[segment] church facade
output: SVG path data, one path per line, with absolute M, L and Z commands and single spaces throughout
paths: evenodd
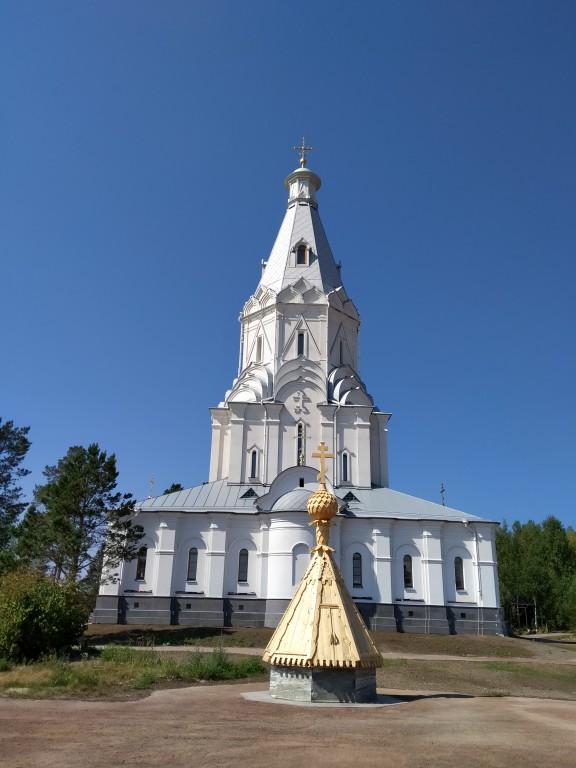
M 332 524 L 331 547 L 349 590 L 368 626 L 372 629 L 444 633 L 500 634 L 501 630 L 494 534 L 497 523 L 389 489 L 387 435 L 390 414 L 378 409 L 358 373 L 359 312 L 345 290 L 318 213 L 319 177 L 307 168 L 303 151 L 301 166 L 287 177 L 288 203 L 284 219 L 255 291 L 242 308 L 239 375 L 217 407 L 211 408 L 212 437 L 208 483 L 138 503 L 137 522 L 146 530 L 138 558 L 121 566 L 116 583 L 103 584 L 93 616 L 94 622 L 235 626 L 276 626 L 309 563 L 314 540 L 305 505 L 317 486 L 318 461 L 312 456 L 321 440 L 332 455 L 326 485 L 338 498 L 339 512 Z

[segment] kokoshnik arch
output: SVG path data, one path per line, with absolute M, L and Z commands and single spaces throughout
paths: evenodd
M 208 483 L 148 499 L 137 504 L 137 521 L 146 530 L 138 559 L 121 565 L 116 583 L 103 584 L 93 616 L 94 622 L 231 626 L 277 626 L 309 563 L 315 536 L 308 526 L 307 502 L 316 489 L 317 465 L 312 448 L 324 441 L 334 458 L 325 483 L 338 500 L 338 513 L 332 522 L 331 543 L 336 561 L 360 613 L 371 629 L 422 632 L 501 633 L 494 533 L 497 523 L 389 489 L 387 434 L 390 415 L 376 406 L 358 372 L 359 313 L 347 294 L 318 213 L 317 195 L 322 180 L 307 168 L 303 142 L 300 167 L 287 176 L 288 207 L 268 260 L 262 262 L 261 280 L 241 311 L 240 363 L 238 376 L 218 406 L 211 409 L 212 437 Z

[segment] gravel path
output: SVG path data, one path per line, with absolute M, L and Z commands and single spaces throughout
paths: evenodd
M 258 768 L 298 768 L 309 765 L 319 768 L 335 768 L 353 765 L 442 768 L 494 768 L 505 766 L 573 768 L 576 749 L 576 702 L 535 699 L 491 698 L 432 693 L 416 696 L 407 692 L 405 704 L 375 709 L 316 709 L 248 701 L 241 696 L 245 692 L 266 689 L 267 685 L 243 684 L 159 691 L 142 700 L 116 703 L 0 699 L 0 766 L 6 768 L 100 768 L 104 766 L 179 767 Z M 382 694 L 397 696 L 404 692 L 382 688 Z

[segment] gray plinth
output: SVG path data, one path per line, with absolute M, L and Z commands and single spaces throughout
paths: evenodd
M 295 667 L 286 667 L 272 666 L 270 674 L 270 695 L 275 698 L 295 701 L 349 703 L 372 703 L 377 701 L 376 688 L 376 669 L 326 668 L 314 668 L 306 669 Z

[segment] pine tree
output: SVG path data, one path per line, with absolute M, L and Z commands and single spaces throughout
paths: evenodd
M 44 485 L 36 486 L 34 494 L 35 502 L 28 510 L 18 529 L 19 544 L 18 551 L 22 560 L 52 576 L 55 580 L 78 583 L 93 578 L 95 561 L 105 561 L 109 574 L 114 574 L 121 561 L 134 559 L 143 533 L 142 527 L 133 523 L 134 505 L 131 494 L 123 494 L 115 490 L 118 476 L 115 454 L 108 456 L 96 443 L 87 447 L 72 446 L 56 466 L 47 466 L 43 473 L 47 481 Z
M 19 480 L 29 474 L 29 470 L 24 469 L 21 465 L 30 446 L 30 442 L 27 437 L 30 427 L 15 427 L 12 421 L 3 422 L 0 417 L 0 572 L 2 572 L 2 563 L 13 536 L 15 522 L 26 506 L 21 500 L 22 496 L 22 488 L 17 484 Z

